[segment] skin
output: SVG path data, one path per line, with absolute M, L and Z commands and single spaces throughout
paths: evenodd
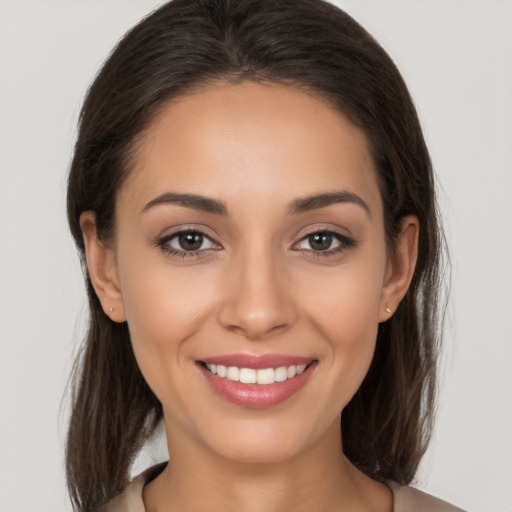
M 367 371 L 374 352 L 378 324 L 389 318 L 406 292 L 416 263 L 418 222 L 414 216 L 403 218 L 402 231 L 392 252 L 386 245 L 381 197 L 365 135 L 321 99 L 287 86 L 246 83 L 236 84 L 219 83 L 167 103 L 140 141 L 133 172 L 119 193 L 116 205 L 116 238 L 110 246 L 97 239 L 94 212 L 83 212 L 81 220 L 89 272 L 106 314 L 119 323 L 127 320 L 137 361 L 146 380 L 162 403 L 171 461 L 166 470 L 143 490 L 147 512 L 183 510 L 244 511 L 392 511 L 391 490 L 363 475 L 343 456 L 339 415 L 359 387 Z M 318 361 L 305 386 L 289 399 L 270 408 L 247 408 L 225 400 L 210 388 L 196 362 L 204 358 L 232 353 L 301 355 Z M 169 202 L 146 205 L 166 193 L 202 195 L 220 201 L 226 207 L 225 215 Z M 343 191 L 358 198 L 291 214 L 290 205 L 303 197 Z M 199 251 L 186 253 L 171 235 L 186 228 L 198 230 L 206 234 Z M 346 245 L 334 237 L 328 251 L 315 250 L 308 235 L 320 230 L 336 233 L 354 242 Z

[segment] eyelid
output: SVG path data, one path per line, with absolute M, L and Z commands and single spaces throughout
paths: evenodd
M 163 251 L 171 255 L 180 257 L 203 256 L 212 251 L 220 250 L 222 247 L 220 243 L 212 236 L 206 232 L 204 228 L 192 226 L 182 226 L 176 228 L 171 232 L 165 235 L 158 237 L 155 241 L 155 245 Z M 215 247 L 187 251 L 182 249 L 175 248 L 168 243 L 181 235 L 188 233 L 196 233 L 209 240 Z
M 158 234 L 155 238 L 156 241 L 165 239 L 167 240 L 173 237 L 183 233 L 187 233 L 191 232 L 198 233 L 208 238 L 217 243 L 218 235 L 210 228 L 202 224 L 195 224 L 192 223 L 188 224 L 181 224 L 166 228 L 165 230 L 161 230 L 160 232 L 165 234 Z
M 170 232 L 157 238 L 154 243 L 158 248 L 170 255 L 181 257 L 193 256 L 197 257 L 206 256 L 213 251 L 217 251 L 223 249 L 222 245 L 217 241 L 217 237 L 207 233 L 211 231 L 203 226 L 183 225 L 175 228 Z M 344 252 L 357 246 L 358 242 L 351 236 L 341 232 L 341 230 L 331 226 L 316 225 L 315 227 L 310 226 L 309 229 L 296 237 L 291 249 L 299 252 L 309 253 L 315 256 L 328 256 Z M 173 247 L 168 242 L 185 233 L 195 233 L 199 234 L 210 241 L 213 246 L 208 248 L 193 250 L 186 250 Z M 298 247 L 301 243 L 309 237 L 318 233 L 328 234 L 337 240 L 338 244 L 333 248 L 322 250 L 309 249 Z
M 331 227 L 318 226 L 318 227 L 311 229 L 299 237 L 297 241 L 293 243 L 292 250 L 300 251 L 309 253 L 315 256 L 327 256 L 342 252 L 356 247 L 358 242 L 352 237 L 341 232 L 335 228 Z M 322 233 L 327 234 L 336 239 L 340 243 L 332 249 L 320 250 L 297 248 L 298 245 L 309 237 L 318 233 Z
M 186 253 L 192 252 L 196 252 L 192 250 L 188 250 L 188 251 L 178 247 L 175 247 L 172 242 L 178 241 L 181 236 L 189 234 L 199 235 L 202 239 L 202 242 L 209 241 L 211 245 L 214 245 L 215 243 L 210 237 L 205 234 L 198 231 L 188 230 L 190 231 L 182 231 L 169 236 L 165 238 L 166 242 L 164 243 L 169 243 L 171 247 L 179 251 L 188 252 Z M 202 250 L 207 250 L 205 249 L 197 249 L 197 251 Z
M 293 238 L 295 240 L 300 240 L 316 233 L 329 233 L 336 236 L 340 237 L 344 239 L 350 239 L 355 241 L 355 239 L 348 228 L 343 227 L 339 226 L 329 223 L 317 222 L 319 223 L 313 223 L 306 226 L 297 231 Z M 294 245 L 297 242 L 293 242 Z

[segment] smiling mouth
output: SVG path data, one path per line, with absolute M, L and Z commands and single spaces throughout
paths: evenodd
M 283 366 L 272 368 L 257 369 L 233 366 L 228 366 L 216 364 L 203 363 L 204 367 L 212 374 L 224 379 L 245 384 L 252 384 L 269 385 L 286 381 L 300 375 L 304 372 L 308 365 L 306 364 Z
M 318 360 L 302 357 L 277 355 L 251 356 L 236 354 L 209 358 L 204 361 L 197 361 L 198 365 L 212 390 L 225 399 L 237 405 L 250 408 L 264 408 L 274 406 L 290 398 L 301 390 L 305 386 L 318 364 Z

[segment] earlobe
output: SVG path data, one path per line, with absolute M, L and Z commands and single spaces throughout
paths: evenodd
M 91 281 L 105 313 L 115 322 L 122 322 L 126 320 L 122 298 L 115 261 L 114 250 L 106 245 L 99 239 L 96 227 L 96 214 L 92 211 L 84 211 L 80 217 L 80 224 L 84 241 L 85 249 L 86 264 Z
M 410 215 L 403 218 L 401 224 L 401 231 L 395 243 L 394 249 L 387 266 L 385 280 L 382 292 L 379 315 L 379 323 L 388 320 L 392 315 L 405 295 L 413 277 L 418 255 L 419 222 L 416 216 Z

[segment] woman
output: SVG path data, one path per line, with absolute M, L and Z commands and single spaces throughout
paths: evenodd
M 84 259 L 91 312 L 87 341 L 75 372 L 75 389 L 67 449 L 68 484 L 76 510 L 137 510 L 144 511 L 223 509 L 260 510 L 457 510 L 408 486 L 426 448 L 432 424 L 439 325 L 437 308 L 442 240 L 438 223 L 430 162 L 414 107 L 399 72 L 384 51 L 353 19 L 331 5 L 318 0 L 175 0 L 155 11 L 127 34 L 101 69 L 85 100 L 68 186 L 68 217 L 73 235 Z M 169 464 L 151 469 L 129 484 L 130 463 L 162 418 L 170 452 Z

